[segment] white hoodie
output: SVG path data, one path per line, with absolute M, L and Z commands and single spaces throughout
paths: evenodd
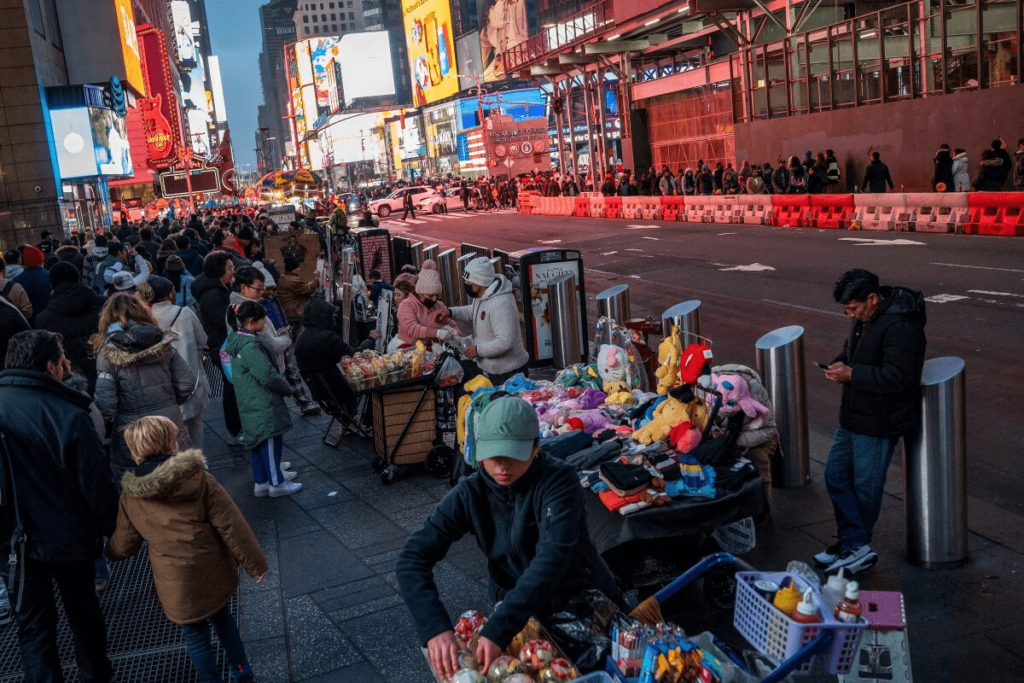
M 448 311 L 454 320 L 473 322 L 474 343 L 479 357 L 477 362 L 482 371 L 489 375 L 505 374 L 518 369 L 530 360 L 523 342 L 519 321 L 519 315 L 511 282 L 502 275 L 496 275 L 493 283 L 488 287 L 483 296 L 477 299 L 469 306 L 453 307 Z

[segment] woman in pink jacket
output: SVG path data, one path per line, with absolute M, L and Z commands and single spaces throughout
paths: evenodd
M 415 296 L 406 297 L 398 307 L 398 336 L 404 345 L 414 345 L 417 340 L 421 340 L 426 344 L 446 340 L 460 333 L 454 324 L 446 325 L 438 322 L 448 317 L 448 311 L 444 303 L 439 300 L 442 290 L 441 280 L 435 264 L 432 260 L 426 260 L 423 265 L 415 287 Z

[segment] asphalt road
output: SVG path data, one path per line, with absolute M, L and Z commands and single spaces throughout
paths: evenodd
M 468 242 L 510 250 L 532 247 L 570 248 L 582 251 L 590 321 L 595 320 L 594 295 L 615 284 L 629 283 L 632 317 L 659 315 L 672 304 L 691 299 L 701 299 L 704 332 L 714 340 L 715 362 L 736 362 L 755 366 L 755 341 L 766 332 L 789 324 L 804 326 L 806 359 L 829 362 L 840 349 L 850 326 L 832 297 L 832 284 L 847 268 L 862 267 L 877 272 L 884 284 L 898 284 L 923 291 L 928 299 L 928 357 L 959 356 L 967 361 L 969 510 L 971 531 L 1023 551 L 1018 528 L 1024 513 L 1024 474 L 1019 461 L 1024 443 L 1024 408 L 1018 394 L 1024 384 L 1021 357 L 1024 345 L 1024 240 L 970 236 L 780 228 L 626 220 L 524 216 L 515 213 L 451 214 L 446 217 L 422 216 L 407 224 L 393 218 L 381 224 L 393 232 L 450 246 Z M 814 460 L 824 461 L 838 414 L 839 390 L 810 365 L 806 373 Z

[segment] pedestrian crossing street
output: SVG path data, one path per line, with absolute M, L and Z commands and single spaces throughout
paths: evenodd
M 401 218 L 401 212 L 392 213 L 388 218 L 380 219 L 380 226 L 391 228 L 443 222 L 449 220 L 461 220 L 481 215 L 512 214 L 518 212 L 514 209 L 497 209 L 491 212 L 482 211 L 478 212 L 450 212 L 446 214 L 417 213 L 415 219 L 410 217 L 405 222 Z

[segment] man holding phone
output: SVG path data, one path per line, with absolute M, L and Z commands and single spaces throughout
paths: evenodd
M 921 292 L 901 287 L 880 286 L 878 276 L 864 269 L 853 269 L 843 274 L 833 288 L 834 299 L 854 322 L 842 351 L 825 370 L 826 378 L 842 385 L 840 420 L 825 468 L 826 487 L 833 504 L 838 530 L 838 541 L 814 557 L 826 574 L 835 574 L 842 568 L 848 576 L 873 566 L 879 558 L 869 545 L 880 511 L 886 474 L 896 442 L 917 424 L 919 388 L 926 347 L 924 328 L 926 321 L 925 302 Z

